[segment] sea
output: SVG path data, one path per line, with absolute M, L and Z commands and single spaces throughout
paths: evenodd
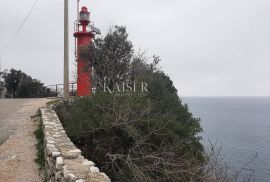
M 221 147 L 221 158 L 234 170 L 239 170 L 243 168 L 251 170 L 247 173 L 252 173 L 252 181 L 261 182 L 270 182 L 270 97 L 185 97 L 181 100 L 188 105 L 190 110 L 194 116 L 201 119 L 201 125 L 204 131 L 200 134 L 202 137 L 202 144 L 207 148 L 211 147 L 211 143 Z

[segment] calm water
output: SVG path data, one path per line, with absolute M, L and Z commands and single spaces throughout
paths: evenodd
M 183 102 L 188 104 L 192 113 L 197 117 L 201 117 L 201 125 L 205 131 L 202 133 L 204 146 L 208 144 L 207 140 L 216 141 L 220 144 L 222 144 L 222 155 L 226 161 L 230 163 L 233 168 L 238 169 L 244 166 L 244 164 L 253 158 L 257 154 L 256 159 L 248 166 L 256 170 L 254 175 L 255 181 L 262 182 L 270 182 L 270 97 L 183 97 Z

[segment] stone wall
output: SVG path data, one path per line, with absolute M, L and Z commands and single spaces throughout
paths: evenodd
M 93 162 L 86 159 L 81 155 L 81 151 L 72 143 L 66 134 L 60 121 L 55 111 L 48 107 L 44 107 L 40 109 L 41 113 L 43 130 L 44 134 L 45 166 L 45 173 L 49 182 L 110 182 L 110 180 L 105 174 L 100 172 Z

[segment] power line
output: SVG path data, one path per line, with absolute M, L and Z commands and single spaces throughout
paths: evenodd
M 15 39 L 23 27 L 27 20 L 31 14 L 35 6 L 39 0 L 35 0 L 29 11 L 23 21 L 20 25 L 15 33 L 10 40 L 6 45 L 2 51 L 0 52 L 0 56 L 6 51 Z
M 1 59 L 3 54 L 10 46 L 20 32 L 26 22 L 30 16 L 36 5 L 38 1 L 39 0 L 35 0 L 30 9 L 26 15 L 26 16 L 23 21 L 20 25 L 17 30 L 14 34 L 10 40 L 2 50 L 0 53 L 0 73 L 2 70 L 2 61 Z M 0 75 L 0 99 L 2 95 L 1 88 L 2 90 L 2 85 L 1 80 L 2 82 L 1 76 L 3 75 Z

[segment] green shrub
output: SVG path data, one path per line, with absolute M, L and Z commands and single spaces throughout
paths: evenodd
M 69 136 L 76 145 L 81 149 L 84 156 L 96 162 L 102 171 L 106 172 L 113 181 L 179 181 L 191 178 L 185 171 L 190 171 L 193 166 L 200 165 L 203 161 L 203 148 L 199 142 L 199 138 L 194 136 L 192 132 L 197 129 L 192 124 L 199 121 L 193 118 L 186 106 L 178 105 L 178 109 L 172 112 L 167 112 L 159 106 L 159 101 L 152 100 L 150 97 L 116 97 L 106 94 L 97 94 L 92 97 L 86 98 L 79 98 L 71 103 L 67 102 L 57 108 L 58 113 Z M 175 114 L 178 110 L 179 114 Z
M 35 118 L 35 122 L 38 122 L 38 126 L 36 130 L 35 129 L 34 134 L 35 136 L 37 141 L 36 146 L 36 151 L 37 149 L 36 154 L 37 156 L 35 160 L 36 163 L 39 164 L 40 170 L 43 170 L 45 168 L 45 164 L 44 147 L 44 135 L 41 122 L 40 113 L 39 113 L 32 117 Z

